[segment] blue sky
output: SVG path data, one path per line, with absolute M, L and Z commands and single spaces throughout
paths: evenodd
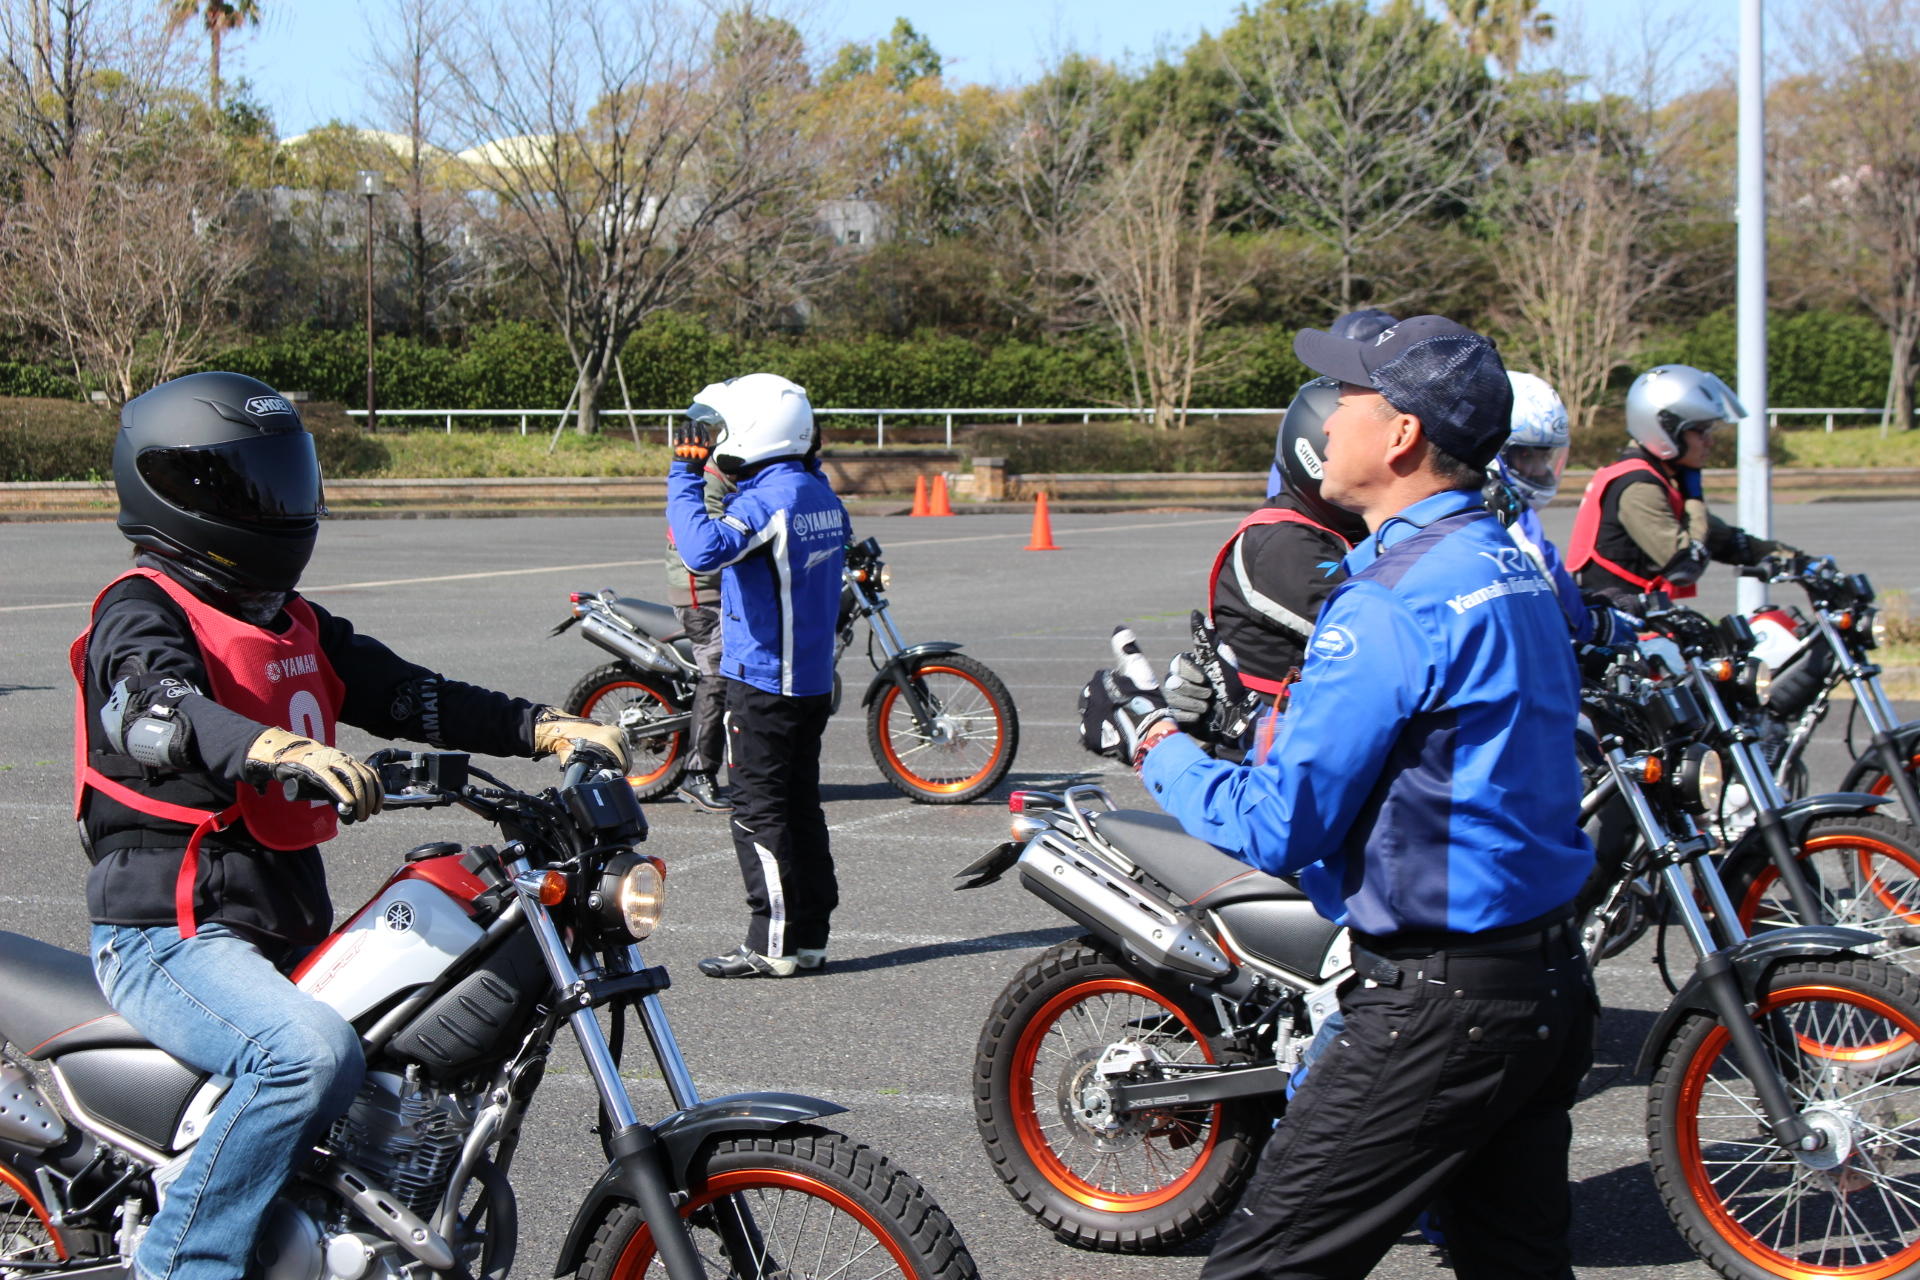
M 884 35 L 896 16 L 905 16 L 927 35 L 946 60 L 949 77 L 972 82 L 1006 84 L 1030 80 L 1056 49 L 1071 48 L 1113 60 L 1150 58 L 1158 49 L 1181 50 L 1203 30 L 1216 31 L 1233 21 L 1240 0 L 1189 0 L 1183 5 L 1154 0 L 977 0 L 932 4 L 895 0 L 828 0 L 808 8 L 808 23 L 827 46 Z M 262 0 L 265 22 L 229 41 L 223 60 L 228 79 L 245 75 L 273 114 L 283 137 L 336 118 L 356 119 L 374 40 L 368 24 L 390 13 L 386 6 L 361 0 Z M 1735 49 L 1738 0 L 1547 0 L 1546 7 L 1565 21 L 1585 21 L 1598 43 L 1630 39 L 1642 12 L 1662 21 L 1685 12 L 1693 23 L 1687 36 L 1711 54 Z

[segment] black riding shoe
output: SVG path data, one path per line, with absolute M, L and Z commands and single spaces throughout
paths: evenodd
M 768 957 L 755 952 L 743 944 L 733 953 L 701 960 L 697 966 L 704 975 L 716 978 L 788 978 L 801 970 L 795 957 Z
M 705 811 L 715 813 L 730 813 L 734 806 L 729 794 L 718 786 L 714 774 L 689 774 L 678 788 L 678 794 L 685 801 Z

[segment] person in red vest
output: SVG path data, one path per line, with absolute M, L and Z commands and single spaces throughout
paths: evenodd
M 1616 462 L 1599 470 L 1585 489 L 1567 548 L 1567 564 L 1584 590 L 1599 593 L 1625 608 L 1641 593 L 1661 590 L 1677 600 L 1695 596 L 1697 581 L 1711 560 L 1750 566 L 1774 551 L 1790 549 L 1785 544 L 1757 537 L 1710 514 L 1703 496 L 1700 470 L 1710 451 L 1714 431 L 1747 415 L 1743 405 L 1719 377 L 1687 365 L 1663 365 L 1641 374 L 1629 388 L 1625 418 L 1633 443 Z
M 137 1031 L 184 1063 L 232 1082 L 167 1188 L 132 1260 L 138 1280 L 231 1280 L 254 1272 L 253 1245 L 269 1206 L 307 1148 L 354 1098 L 365 1069 L 358 1034 L 337 1012 L 296 988 L 285 973 L 331 930 L 331 905 L 319 850 L 343 820 L 366 819 L 383 805 L 376 771 L 333 745 L 337 724 L 442 747 L 498 755 L 567 757 L 585 744 L 624 769 L 627 749 L 620 729 L 447 678 L 403 658 L 295 590 L 315 545 L 323 494 L 314 443 L 294 408 L 267 384 L 235 373 L 206 372 L 170 381 L 126 403 L 112 456 L 121 532 L 135 546 L 134 566 L 103 589 L 70 656 L 76 687 L 76 817 L 91 866 L 86 887 L 94 968 L 105 997 Z
M 1230 661 L 1237 664 L 1237 683 L 1260 704 L 1241 708 L 1223 705 L 1215 687 L 1221 674 L 1209 678 L 1197 652 L 1181 653 L 1169 664 L 1169 706 L 1182 728 L 1218 748 L 1233 750 L 1252 712 L 1274 705 L 1304 660 L 1305 646 L 1323 601 L 1345 576 L 1341 561 L 1366 528 L 1356 517 L 1319 497 L 1326 439 L 1321 426 L 1338 405 L 1338 384 L 1320 377 L 1298 390 L 1277 433 L 1268 493 L 1262 505 L 1245 517 L 1218 551 L 1209 571 L 1206 619 Z M 1342 314 L 1328 329 L 1336 336 L 1356 341 L 1374 339 L 1397 322 L 1388 312 L 1369 309 Z

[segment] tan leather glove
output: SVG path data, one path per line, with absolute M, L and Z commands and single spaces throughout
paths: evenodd
M 563 767 L 568 763 L 576 742 L 584 741 L 614 757 L 623 773 L 629 768 L 629 752 L 625 731 L 619 727 L 571 715 L 555 707 L 543 706 L 536 711 L 533 724 L 534 751 L 535 759 L 555 754 Z
M 263 730 L 250 745 L 246 755 L 248 780 L 260 785 L 269 781 L 292 781 L 325 794 L 346 821 L 364 820 L 382 809 L 383 789 L 377 772 L 350 754 L 275 726 Z

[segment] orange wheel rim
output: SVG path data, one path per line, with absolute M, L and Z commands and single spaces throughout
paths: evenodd
M 1880 796 L 1888 795 L 1892 787 L 1892 776 L 1882 772 L 1866 789 L 1869 794 Z M 1907 772 L 1920 775 L 1920 755 L 1916 755 L 1908 762 Z
M 900 694 L 899 685 L 890 685 L 883 693 L 878 712 L 879 741 L 889 767 L 911 780 L 917 788 L 931 793 L 954 794 L 968 789 L 991 775 L 1006 750 L 1007 734 L 1004 713 L 981 681 L 969 673 L 949 666 L 926 665 L 915 669 L 914 677 L 935 674 L 956 677 L 980 693 L 994 720 L 993 748 L 985 764 L 966 777 L 953 780 L 929 779 L 902 759 L 887 728 Z
M 762 1189 L 791 1190 L 819 1198 L 854 1220 L 881 1244 L 903 1276 L 915 1277 L 918 1273 L 907 1253 L 875 1216 L 839 1189 L 802 1172 L 773 1169 L 746 1169 L 713 1175 L 679 1210 L 683 1219 L 724 1196 Z M 630 1238 L 613 1270 L 614 1280 L 640 1280 L 654 1260 L 655 1249 L 649 1228 L 643 1222 Z
M 1217 1102 L 1204 1110 L 1205 1137 L 1190 1166 L 1176 1179 L 1158 1188 L 1134 1194 L 1112 1191 L 1089 1182 L 1060 1158 L 1048 1136 L 1034 1101 L 1032 1083 L 1037 1060 L 1061 1013 L 1090 996 L 1108 994 L 1136 996 L 1167 1012 L 1192 1039 L 1207 1062 L 1215 1061 L 1209 1043 L 1191 1018 L 1145 984 L 1127 979 L 1103 979 L 1073 986 L 1052 998 L 1027 1022 L 1015 1046 L 1010 1090 L 1015 1132 L 1021 1146 L 1051 1185 L 1078 1203 L 1103 1212 L 1126 1213 L 1158 1208 L 1177 1198 L 1205 1169 L 1217 1138 L 1222 1108 Z M 1155 1135 L 1147 1134 L 1141 1142 L 1152 1142 Z
M 1730 1039 L 1726 1027 L 1716 1024 L 1689 1063 L 1675 1103 L 1677 1149 L 1691 1199 L 1709 1219 L 1716 1233 L 1746 1260 L 1772 1274 L 1795 1280 L 1813 1280 L 1818 1277 L 1847 1277 L 1851 1280 L 1890 1280 L 1920 1259 L 1920 1238 L 1888 1257 L 1855 1266 L 1832 1266 L 1795 1259 L 1759 1240 L 1724 1202 L 1704 1159 L 1698 1117 L 1713 1071 Z M 1827 1000 L 1858 1008 L 1899 1025 L 1900 1013 L 1872 995 L 1819 984 L 1810 984 L 1769 993 L 1756 1011 L 1758 1017 L 1800 1000 Z M 1856 1062 L 1886 1056 L 1882 1045 L 1913 1042 L 1917 1028 L 1910 1028 L 1893 1040 L 1855 1050 L 1836 1050 L 1814 1044 L 1813 1055 L 1828 1061 Z M 1750 1172 L 1736 1190 L 1744 1188 L 1756 1176 Z M 1808 1039 L 1796 1032 L 1796 1041 L 1806 1047 Z
M 1817 852 L 1832 850 L 1851 850 L 1857 860 L 1862 884 L 1890 914 L 1909 924 L 1920 924 L 1920 900 L 1903 901 L 1877 868 L 1876 860 L 1883 860 L 1910 873 L 1916 890 L 1920 892 L 1920 864 L 1910 852 L 1872 837 L 1829 835 L 1816 837 L 1804 843 L 1798 856 L 1802 860 Z M 1757 918 L 1764 895 L 1778 882 L 1778 869 L 1769 865 L 1756 876 L 1742 900 L 1738 913 L 1743 927 L 1750 929 Z M 1882 776 L 1878 785 L 1884 788 L 1887 780 Z
M 665 775 L 680 756 L 684 733 L 676 732 L 667 736 L 667 746 L 661 762 L 656 768 L 648 772 L 627 775 L 627 780 L 632 787 L 639 788 L 649 785 Z M 663 708 L 667 706 L 650 687 L 635 681 L 621 681 L 602 686 L 583 708 L 582 714 L 591 719 L 594 709 L 603 699 L 616 690 L 629 689 L 636 690 L 652 703 Z
M 13 1191 L 30 1211 L 47 1233 L 57 1259 L 65 1260 L 70 1257 L 60 1233 L 51 1221 L 50 1217 L 35 1191 L 5 1163 L 0 1163 L 0 1183 Z

